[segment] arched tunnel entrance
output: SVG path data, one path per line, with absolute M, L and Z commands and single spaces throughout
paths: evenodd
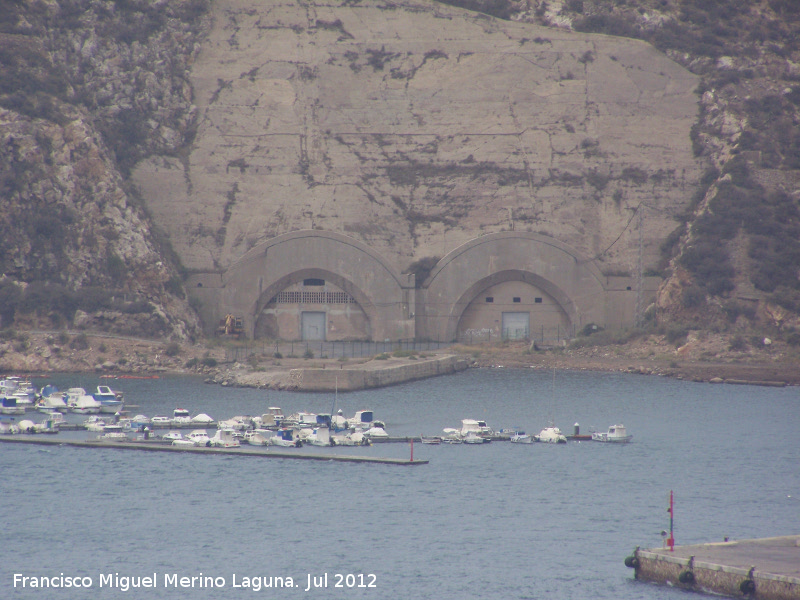
M 508 270 L 503 276 L 488 278 L 475 286 L 477 290 L 462 312 L 456 328 L 456 340 L 467 343 L 502 339 L 522 339 L 559 340 L 568 336 L 572 331 L 572 322 L 557 298 L 548 289 L 548 285 L 541 283 L 537 285 L 535 276 Z
M 275 283 L 262 294 L 257 306 L 253 338 L 258 339 L 279 339 L 289 341 L 350 341 L 371 339 L 371 320 L 375 312 L 368 299 L 348 281 L 338 274 L 311 269 L 290 274 Z

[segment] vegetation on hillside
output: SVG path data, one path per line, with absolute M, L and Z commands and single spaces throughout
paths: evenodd
M 178 260 L 148 221 L 142 205 L 125 181 L 132 165 L 150 153 L 177 154 L 192 134 L 188 69 L 210 0 L 179 0 L 155 3 L 145 0 L 61 0 L 57 2 L 0 0 L 0 110 L 4 121 L 0 133 L 0 231 L 0 296 L 3 300 L 0 326 L 12 326 L 14 319 L 45 325 L 70 324 L 77 310 L 142 315 L 141 323 L 159 323 L 163 303 L 177 303 L 184 297 Z M 156 325 L 158 334 L 171 329 Z
M 547 0 L 439 0 L 443 3 L 478 11 L 500 18 L 511 18 L 578 31 L 636 38 L 646 40 L 703 79 L 697 90 L 700 108 L 697 121 L 690 134 L 696 156 L 708 163 L 701 194 L 694 198 L 689 212 L 663 246 L 664 267 L 684 267 L 694 278 L 683 294 L 684 308 L 694 310 L 713 300 L 717 305 L 733 307 L 735 295 L 744 293 L 770 301 L 796 313 L 800 311 L 800 198 L 795 192 L 800 166 L 800 47 L 800 14 L 795 0 L 756 0 L 748 3 L 737 0 L 565 0 L 556 11 Z

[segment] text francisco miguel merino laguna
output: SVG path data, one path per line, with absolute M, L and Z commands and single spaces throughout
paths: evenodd
M 291 576 L 241 576 L 232 574 L 229 580 L 221 576 L 209 576 L 202 573 L 192 576 L 183 576 L 175 573 L 162 575 L 160 587 L 158 575 L 132 576 L 115 573 L 101 574 L 96 578 L 89 576 L 69 576 L 62 573 L 55 576 L 29 576 L 13 573 L 13 588 L 111 588 L 124 592 L 135 589 L 152 588 L 238 588 L 259 591 L 263 589 L 286 588 L 300 588 L 308 591 L 318 588 L 377 588 L 377 576 L 373 574 L 333 573 L 323 573 L 319 575 L 308 574 L 297 581 Z

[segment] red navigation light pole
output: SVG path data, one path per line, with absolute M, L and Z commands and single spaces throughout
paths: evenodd
M 670 494 L 669 507 L 668 511 L 670 515 L 670 524 L 669 537 L 667 540 L 667 544 L 669 548 L 670 552 L 674 551 L 674 542 L 675 542 L 673 534 L 674 505 L 673 502 L 673 493 L 671 489 Z

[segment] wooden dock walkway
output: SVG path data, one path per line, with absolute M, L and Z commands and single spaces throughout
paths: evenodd
M 626 558 L 625 564 L 635 569 L 636 579 L 670 585 L 711 594 L 769 600 L 800 600 L 800 534 L 777 537 L 680 546 L 675 546 L 673 552 L 666 548 L 641 550 L 637 547 L 633 555 Z
M 240 446 L 235 448 L 199 447 L 182 447 L 160 444 L 153 444 L 133 441 L 125 442 L 90 440 L 71 440 L 55 439 L 38 435 L 29 436 L 22 434 L 11 436 L 0 436 L 0 442 L 44 445 L 51 446 L 67 446 L 85 448 L 98 448 L 105 449 L 187 453 L 209 455 L 215 455 L 308 460 L 395 465 L 412 466 L 428 464 L 428 460 L 415 460 L 395 458 L 316 453 L 267 449 L 256 450 Z

